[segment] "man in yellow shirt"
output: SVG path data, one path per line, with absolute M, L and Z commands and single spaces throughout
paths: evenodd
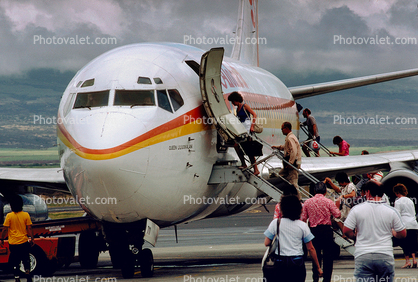
M 30 265 L 29 256 L 30 248 L 33 243 L 33 238 L 32 223 L 28 213 L 22 211 L 23 207 L 23 199 L 19 196 L 11 198 L 10 203 L 12 212 L 8 213 L 3 226 L 3 230 L 1 235 L 0 244 L 3 245 L 4 239 L 8 235 L 10 255 L 9 260 L 13 268 L 15 279 L 16 282 L 20 282 L 19 271 L 19 265 L 21 261 L 23 262 L 28 282 L 32 281 L 30 274 Z

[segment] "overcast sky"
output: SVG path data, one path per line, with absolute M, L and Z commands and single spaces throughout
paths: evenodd
M 117 1 L 111 0 L 90 0 L 32 1 L 0 0 L 0 75 L 16 74 L 35 68 L 52 68 L 75 71 L 97 56 L 106 51 L 126 44 L 151 41 L 162 41 L 183 42 L 185 36 L 200 37 L 231 37 L 236 26 L 238 0 L 214 0 L 210 1 L 196 0 L 148 0 Z M 259 36 L 265 38 L 267 43 L 260 46 L 260 66 L 274 73 L 279 70 L 288 69 L 298 73 L 336 71 L 355 76 L 386 72 L 418 67 L 417 53 L 418 43 L 396 44 L 395 39 L 404 40 L 411 38 L 418 41 L 418 0 L 286 0 L 274 1 L 260 0 L 259 5 Z M 53 36 L 62 40 L 74 38 L 115 38 L 118 44 L 89 45 L 59 44 L 43 44 L 41 40 L 52 40 Z M 369 44 L 340 44 L 341 41 L 335 42 L 336 37 L 347 39 L 369 40 Z M 394 44 L 370 44 L 373 39 L 377 38 Z M 195 45 L 206 50 L 216 45 Z M 232 46 L 226 46 L 226 54 L 230 54 Z

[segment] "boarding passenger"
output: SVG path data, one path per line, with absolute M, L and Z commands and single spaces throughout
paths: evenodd
M 238 118 L 243 125 L 247 129 L 248 133 L 252 133 L 254 131 L 254 127 L 257 116 L 255 112 L 251 108 L 248 104 L 244 103 L 242 95 L 237 92 L 232 92 L 228 97 L 228 101 L 230 101 L 233 105 L 237 107 L 236 114 Z M 247 167 L 245 160 L 244 153 L 241 149 L 238 143 L 235 143 L 234 148 L 241 162 L 240 170 Z M 252 165 L 256 162 L 255 156 L 248 155 Z M 260 173 L 256 164 L 254 167 L 254 174 L 256 175 L 260 174 Z
M 279 266 L 277 273 L 274 277 L 266 277 L 268 282 L 274 281 L 287 282 L 301 282 L 305 281 L 306 275 L 306 270 L 304 260 L 303 244 L 305 244 L 316 266 L 319 276 L 322 276 L 322 270 L 319 264 L 315 249 L 312 243 L 314 236 L 311 232 L 307 224 L 299 219 L 302 211 L 302 206 L 298 197 L 294 195 L 282 197 L 280 204 L 281 210 L 283 215 L 279 224 L 279 239 L 280 251 L 278 260 Z M 274 219 L 264 233 L 266 237 L 264 242 L 265 246 L 269 246 L 277 232 L 277 223 L 278 219 Z
M 300 195 L 294 185 L 287 185 L 282 188 L 282 197 L 290 195 L 293 195 L 297 196 L 301 201 Z M 274 215 L 273 219 L 281 218 L 282 216 L 282 214 L 280 208 L 280 202 L 276 204 L 275 208 Z
M 359 182 L 355 183 L 357 190 L 358 194 L 360 190 L 361 191 L 362 186 L 370 180 L 375 181 L 383 190 L 383 186 L 381 185 L 381 181 L 383 177 L 383 172 L 381 171 L 377 171 L 379 172 L 371 173 L 367 173 L 360 176 L 356 176 Z M 386 202 L 389 206 L 390 205 L 390 201 L 388 196 L 384 193 L 382 197 L 382 200 Z M 370 153 L 366 150 L 361 151 L 361 155 L 367 155 Z
M 20 282 L 20 263 L 23 262 L 26 276 L 28 282 L 33 281 L 30 272 L 30 265 L 29 254 L 31 245 L 33 245 L 33 238 L 32 223 L 29 214 L 26 212 L 22 211 L 23 207 L 23 199 L 19 196 L 14 196 L 10 201 L 12 212 L 8 213 L 4 222 L 0 241 L 0 245 L 3 247 L 4 239 L 8 236 L 10 254 L 9 261 L 13 269 L 15 280 L 16 282 Z
M 348 156 L 349 154 L 349 152 L 350 144 L 348 143 L 339 136 L 335 136 L 333 139 L 333 143 L 334 145 L 338 145 L 339 149 L 339 152 L 329 152 L 334 155 L 344 156 Z
M 406 197 L 408 195 L 408 191 L 405 185 L 401 184 L 398 184 L 393 187 L 393 191 L 397 197 L 394 204 L 395 209 L 400 213 L 402 220 L 405 225 L 407 231 L 406 238 L 398 240 L 400 245 L 403 250 L 405 259 L 406 260 L 405 265 L 401 268 L 417 268 L 417 262 L 415 254 L 418 250 L 417 238 L 418 226 L 415 214 L 415 207 L 414 203 L 410 198 Z M 413 262 L 411 266 L 411 264 L 409 260 L 410 255 L 412 258 Z
M 302 210 L 301 220 L 305 222 L 309 219 L 309 226 L 312 233 L 315 237 L 312 242 L 317 254 L 319 265 L 323 260 L 323 282 L 330 282 L 333 269 L 333 244 L 334 246 L 333 233 L 331 219 L 333 217 L 338 218 L 342 215 L 340 211 L 332 200 L 325 198 L 327 191 L 326 185 L 322 182 L 320 182 L 315 185 L 315 196 L 305 201 Z M 312 277 L 314 282 L 319 282 L 319 276 L 315 262 L 313 262 L 312 269 L 313 272 Z
M 344 172 L 337 172 L 335 179 L 339 185 L 335 185 L 330 178 L 326 177 L 324 182 L 328 185 L 336 192 L 341 195 L 336 199 L 336 204 L 341 210 L 341 219 L 334 219 L 337 223 L 341 230 L 343 230 L 343 223 L 347 217 L 350 210 L 354 203 L 354 200 L 356 196 L 356 188 L 354 184 L 349 180 L 348 175 Z
M 319 143 L 320 142 L 320 138 L 316 120 L 311 114 L 311 113 L 310 109 L 306 108 L 305 108 L 303 112 L 303 115 L 306 119 L 306 121 L 302 123 L 302 126 L 307 126 L 309 135 L 307 140 L 303 143 L 302 149 L 306 156 L 310 157 L 309 149 L 308 147 L 308 143 L 310 140 L 314 140 L 318 142 Z M 319 150 L 315 152 L 315 156 L 319 157 Z
M 298 170 L 294 169 L 294 167 L 300 170 L 301 163 L 302 151 L 299 144 L 297 137 L 293 134 L 292 129 L 292 125 L 288 122 L 284 122 L 281 127 L 282 133 L 286 136 L 284 145 L 276 146 L 272 146 L 272 148 L 284 151 L 284 159 L 294 166 L 292 167 L 284 162 L 283 164 L 283 168 L 280 170 L 279 175 L 287 180 L 288 182 L 298 188 Z
M 365 186 L 367 201 L 353 207 L 344 223 L 344 234 L 350 238 L 356 240 L 355 247 L 355 265 L 354 276 L 357 281 L 377 281 L 393 282 L 395 273 L 394 268 L 395 263 L 393 253 L 392 240 L 392 236 L 400 239 L 406 237 L 406 229 L 398 212 L 381 201 L 382 189 L 374 181 L 369 181 Z

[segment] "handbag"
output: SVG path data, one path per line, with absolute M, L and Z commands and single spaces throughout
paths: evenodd
M 262 156 L 263 154 L 262 150 L 263 146 L 262 144 L 258 142 L 253 140 L 248 140 L 250 141 L 247 141 L 240 143 L 242 148 L 247 156 Z
M 255 119 L 254 127 L 254 131 L 252 132 L 257 133 L 262 133 L 263 129 L 263 124 L 259 122 L 258 118 Z M 251 120 L 251 118 L 247 111 L 246 111 L 244 107 L 244 110 L 248 118 Z
M 281 266 L 279 260 L 278 260 L 280 252 L 279 235 L 279 231 L 280 219 L 278 219 L 277 222 L 277 232 L 272 241 L 269 247 L 266 251 L 262 261 L 262 265 L 263 277 L 268 281 L 274 277 L 277 276 L 280 266 Z M 278 250 L 278 254 L 275 253 L 276 248 Z

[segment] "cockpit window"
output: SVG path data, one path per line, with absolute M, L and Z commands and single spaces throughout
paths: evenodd
M 172 90 L 168 90 L 168 92 L 170 97 L 171 103 L 174 109 L 174 111 L 177 111 L 180 107 L 184 105 L 184 102 L 181 96 L 177 90 L 175 89 L 170 89 Z
M 152 84 L 151 79 L 147 77 L 138 77 L 137 83 L 140 84 Z
M 158 104 L 159 107 L 172 113 L 173 111 L 170 104 L 169 100 L 167 96 L 167 94 L 165 90 L 157 90 L 157 94 Z
M 154 91 L 152 90 L 115 90 L 115 94 L 114 105 L 117 106 L 154 106 L 155 104 Z
M 155 83 L 158 84 L 163 84 L 163 80 L 162 82 L 161 78 L 157 77 L 155 78 L 153 78 Z
M 84 81 L 84 82 L 81 86 L 81 88 L 86 87 L 93 86 L 95 81 L 95 79 L 91 79 Z
M 109 91 L 110 90 L 105 90 L 107 91 L 91 92 L 77 93 L 77 96 L 73 109 L 82 108 L 87 108 L 91 109 L 93 107 L 101 107 L 106 106 L 108 105 Z

